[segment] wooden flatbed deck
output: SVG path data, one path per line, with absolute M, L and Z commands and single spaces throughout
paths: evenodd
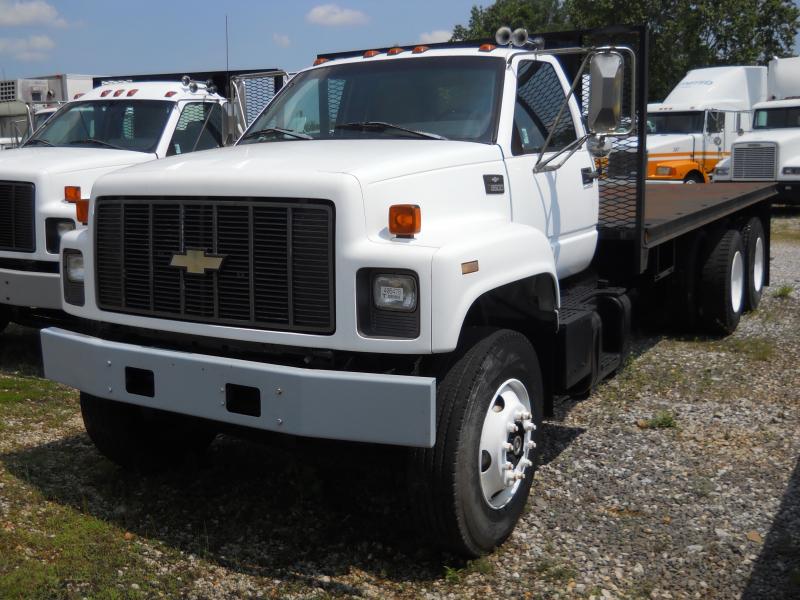
M 645 184 L 644 247 L 651 248 L 749 206 L 768 199 L 777 193 L 774 183 L 717 183 L 692 185 L 682 184 Z

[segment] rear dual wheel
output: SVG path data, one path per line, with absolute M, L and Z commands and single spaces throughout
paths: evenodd
M 715 232 L 711 235 L 701 267 L 701 298 L 700 307 L 704 324 L 711 333 L 726 335 L 732 333 L 738 325 L 745 303 L 746 265 L 745 250 L 741 234 L 738 230 L 729 229 Z
M 753 216 L 742 229 L 743 242 L 746 259 L 745 284 L 745 310 L 754 310 L 759 306 L 765 280 L 767 259 L 765 234 L 761 219 Z
M 410 486 L 413 506 L 420 517 L 422 529 L 440 546 L 463 556 L 475 557 L 489 552 L 508 538 L 523 512 L 538 459 L 543 411 L 543 385 L 536 353 L 525 336 L 512 330 L 498 330 L 488 334 L 473 345 L 440 377 L 437 393 L 437 439 L 433 449 L 412 449 L 410 459 Z

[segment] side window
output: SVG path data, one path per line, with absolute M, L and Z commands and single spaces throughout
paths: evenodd
M 168 148 L 167 156 L 190 153 L 196 151 L 222 147 L 222 110 L 219 104 L 212 102 L 204 103 L 190 103 L 185 106 L 180 116 Z
M 707 133 L 717 133 L 722 132 L 724 128 L 725 118 L 725 113 L 720 111 L 709 111 L 707 118 Z
M 539 152 L 551 131 L 553 135 L 546 151 L 557 151 L 576 140 L 577 136 L 571 114 L 567 109 L 556 124 L 556 117 L 565 98 L 563 87 L 552 65 L 536 61 L 523 61 L 519 67 L 512 139 L 512 150 L 515 155 Z

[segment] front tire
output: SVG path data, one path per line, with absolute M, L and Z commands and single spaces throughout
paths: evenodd
M 526 337 L 512 330 L 499 330 L 488 334 L 475 344 L 441 376 L 437 391 L 437 439 L 432 449 L 413 449 L 411 453 L 410 484 L 413 507 L 419 513 L 422 526 L 433 542 L 454 553 L 468 557 L 476 557 L 490 552 L 508 538 L 522 514 L 530 489 L 539 453 L 543 412 L 543 386 L 537 355 Z
M 754 310 L 758 307 L 762 294 L 766 271 L 766 242 L 762 222 L 758 217 L 752 217 L 742 230 L 744 248 L 746 259 L 745 288 L 745 310 Z
M 701 304 L 703 323 L 711 333 L 726 335 L 732 333 L 738 325 L 744 306 L 746 260 L 742 238 L 738 230 L 730 229 L 717 232 L 715 236 L 710 242 L 702 265 L 701 278 Z
M 208 423 L 194 418 L 105 399 L 81 392 L 80 401 L 82 416 L 87 433 L 99 451 L 109 459 L 126 469 L 139 472 L 156 472 L 184 463 L 195 461 L 204 453 L 217 434 Z

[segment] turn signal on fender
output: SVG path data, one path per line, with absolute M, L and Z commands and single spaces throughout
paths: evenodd
M 81 188 L 78 186 L 65 186 L 64 191 L 65 200 L 69 203 L 75 204 L 76 208 L 76 216 L 77 220 L 85 225 L 88 224 L 89 218 L 89 199 L 81 199 Z
M 420 232 L 421 228 L 421 211 L 419 205 L 412 205 L 405 204 L 390 206 L 389 213 L 389 232 L 398 236 L 412 236 Z

